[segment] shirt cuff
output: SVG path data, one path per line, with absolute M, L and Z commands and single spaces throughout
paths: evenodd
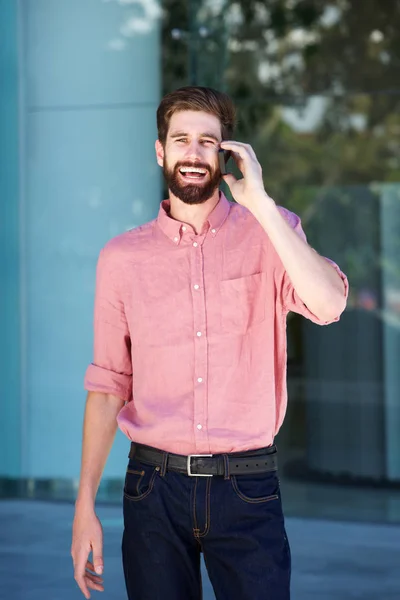
M 84 380 L 84 390 L 103 393 L 114 395 L 120 398 L 126 402 L 130 401 L 132 397 L 132 375 L 122 374 L 96 365 L 92 363 L 87 369 Z

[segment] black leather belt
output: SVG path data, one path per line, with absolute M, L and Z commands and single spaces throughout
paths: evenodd
M 189 476 L 207 476 L 222 475 L 226 476 L 233 475 L 253 474 L 277 470 L 277 449 L 275 445 L 241 453 L 233 453 L 210 455 L 182 455 L 165 452 L 156 448 L 132 442 L 129 457 L 134 458 L 141 462 L 169 470 L 183 473 Z

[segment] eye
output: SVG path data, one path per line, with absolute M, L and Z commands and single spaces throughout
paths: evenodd
M 180 138 L 176 140 L 178 143 L 184 143 L 188 140 L 185 138 Z
M 206 139 L 201 141 L 202 144 L 210 145 L 214 145 L 217 143 L 213 140 L 208 140 Z

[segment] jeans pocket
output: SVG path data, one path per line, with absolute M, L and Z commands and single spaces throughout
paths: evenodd
M 275 471 L 248 475 L 231 475 L 231 481 L 232 487 L 236 495 L 244 502 L 255 504 L 263 503 L 279 499 L 279 481 L 276 470 Z
M 160 467 L 156 467 L 140 463 L 134 459 L 130 459 L 126 473 L 124 488 L 124 495 L 128 500 L 135 501 L 140 501 L 147 497 L 153 489 L 156 478 L 160 470 Z

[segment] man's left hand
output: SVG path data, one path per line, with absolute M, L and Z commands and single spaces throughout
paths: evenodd
M 250 145 L 234 141 L 223 141 L 220 145 L 222 149 L 231 151 L 233 158 L 244 177 L 238 180 L 233 174 L 228 174 L 222 177 L 229 187 L 235 201 L 240 204 L 251 210 L 256 202 L 262 197 L 266 197 L 262 175 L 262 169 L 260 164 L 253 149 Z

